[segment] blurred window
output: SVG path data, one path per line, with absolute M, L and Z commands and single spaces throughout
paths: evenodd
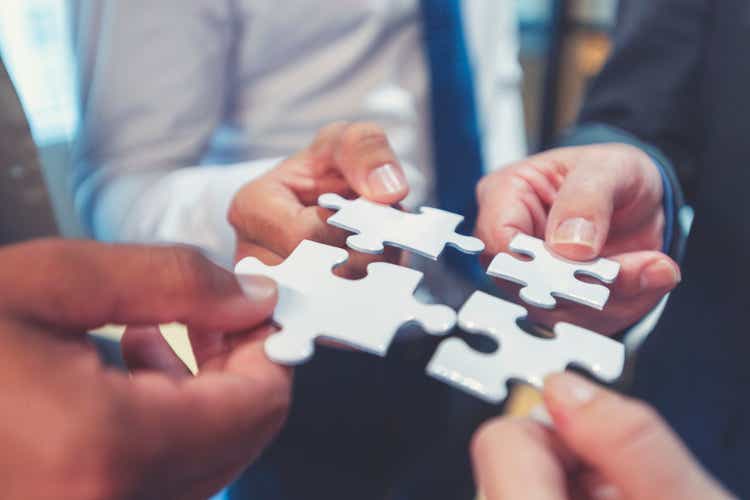
M 0 5 L 0 48 L 5 64 L 16 87 L 29 120 L 35 141 L 41 146 L 70 141 L 77 125 L 78 115 L 75 96 L 75 82 L 73 60 L 67 23 L 67 0 L 1 0 Z

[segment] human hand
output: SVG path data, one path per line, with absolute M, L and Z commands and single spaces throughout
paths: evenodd
M 330 192 L 350 197 L 360 195 L 379 203 L 394 204 L 404 199 L 409 190 L 404 173 L 382 129 L 371 123 L 336 123 L 322 129 L 309 147 L 284 161 L 268 173 L 244 186 L 235 196 L 230 206 L 228 218 L 237 235 L 236 258 L 254 256 L 269 264 L 276 264 L 285 259 L 304 238 L 344 248 L 348 232 L 328 225 L 326 221 L 332 212 L 317 205 L 319 195 Z M 362 277 L 367 264 L 378 259 L 396 263 L 401 253 L 389 246 L 383 255 L 375 256 L 352 252 L 349 261 L 336 271 L 346 277 Z
M 663 188 L 660 173 L 648 155 L 634 147 L 618 144 L 605 144 L 552 150 L 529 158 L 486 176 L 480 183 L 477 190 L 480 209 L 476 233 L 487 245 L 483 259 L 486 263 L 498 253 L 507 252 L 510 241 L 519 232 L 545 239 L 551 250 L 564 257 L 575 260 L 590 260 L 598 256 L 606 256 L 621 263 L 620 274 L 613 286 L 609 302 L 603 312 L 561 300 L 557 309 L 550 311 L 529 307 L 532 319 L 550 326 L 559 321 L 566 321 L 606 334 L 616 333 L 636 322 L 655 306 L 663 296 L 674 288 L 681 279 L 679 267 L 671 258 L 661 252 L 665 217 L 662 204 Z M 498 282 L 509 288 L 508 282 Z
M 118 246 L 50 240 L 0 249 L 0 382 L 3 388 L 0 407 L 4 425 L 0 429 L 0 482 L 6 499 L 157 499 L 166 498 L 203 499 L 218 491 L 258 455 L 282 425 L 289 403 L 292 372 L 268 361 L 261 350 L 265 323 L 276 303 L 275 284 L 263 278 L 242 278 L 242 286 L 232 274 L 212 265 L 196 251 L 185 248 Z M 130 376 L 104 367 L 85 333 L 106 323 L 133 324 L 123 338 L 123 353 L 134 372 Z M 153 325 L 180 320 L 200 336 L 196 353 L 203 367 L 199 376 L 191 377 Z M 229 335 L 208 332 L 246 332 Z
M 475 435 L 472 444 L 472 455 L 476 480 L 485 500 L 525 499 L 544 500 L 590 499 L 597 500 L 711 500 L 733 498 L 699 466 L 676 436 L 653 409 L 643 403 L 623 397 L 597 386 L 577 375 L 566 373 L 547 377 L 544 389 L 544 401 L 554 423 L 553 430 L 528 418 L 499 418 L 484 424 Z

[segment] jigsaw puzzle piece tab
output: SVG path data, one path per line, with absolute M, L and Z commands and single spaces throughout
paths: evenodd
M 532 261 L 524 261 L 505 253 L 495 256 L 487 271 L 488 275 L 514 282 L 523 286 L 519 296 L 527 303 L 540 308 L 551 309 L 557 305 L 556 297 L 564 298 L 599 310 L 603 309 L 610 295 L 609 289 L 605 286 L 581 281 L 578 277 L 582 275 L 589 276 L 608 284 L 613 283 L 619 273 L 620 264 L 612 260 L 601 258 L 588 262 L 579 262 L 568 260 L 553 254 L 548 250 L 542 240 L 523 234 L 519 234 L 511 241 L 510 249 L 517 253 L 531 257 Z
M 555 326 L 555 338 L 549 339 L 539 338 L 529 334 L 519 327 L 515 321 L 527 315 L 527 311 L 522 307 L 481 292 L 475 292 L 459 313 L 458 323 L 466 332 L 488 335 L 497 341 L 498 349 L 492 353 L 484 353 L 473 350 L 461 339 L 451 338 L 442 342 L 427 368 L 427 373 L 431 376 L 472 394 L 490 403 L 499 403 L 507 397 L 507 382 L 516 378 L 541 388 L 545 376 L 565 369 L 572 364 L 579 365 L 604 380 L 613 381 L 621 375 L 624 364 L 624 348 L 620 343 L 590 331 L 568 324 L 560 323 Z
M 235 265 L 235 273 L 244 275 L 253 274 L 264 275 L 276 280 L 281 285 L 280 281 L 284 281 L 287 277 L 298 273 L 306 279 L 300 280 L 300 284 L 305 285 L 313 284 L 321 278 L 329 276 L 334 268 L 346 262 L 349 257 L 348 252 L 344 249 L 307 240 L 303 240 L 281 264 L 273 266 L 268 266 L 255 257 L 248 257 L 241 260 Z M 278 274 L 279 279 L 275 278 Z
M 436 241 L 434 246 L 439 248 L 438 255 L 445 245 L 449 245 L 467 254 L 478 254 L 485 250 L 485 244 L 478 238 L 457 233 L 455 230 L 464 220 L 463 216 L 442 210 L 430 207 L 421 207 L 420 212 L 425 218 L 429 217 L 433 222 L 431 225 L 436 228 L 443 228 L 439 231 L 435 230 L 435 237 Z
M 410 321 L 417 322 L 429 335 L 443 335 L 454 327 L 456 323 L 456 312 L 451 308 L 445 305 L 427 304 L 416 299 L 414 293 L 423 279 L 423 273 L 413 269 L 382 262 L 376 262 L 368 265 L 366 278 L 371 286 L 380 288 L 386 293 L 394 294 L 401 297 L 400 301 L 404 308 L 404 316 L 411 316 Z
M 318 200 L 318 204 L 322 207 L 327 208 L 333 210 L 341 210 L 355 201 L 347 199 L 336 193 L 326 193 L 319 196 Z
M 485 248 L 480 239 L 455 233 L 455 229 L 463 220 L 462 216 L 434 208 L 424 207 L 416 214 L 402 211 L 389 206 L 375 203 L 362 198 L 348 200 L 336 194 L 328 193 L 319 196 L 319 206 L 338 211 L 328 219 L 328 224 L 356 233 L 347 239 L 347 244 L 351 249 L 366 253 L 377 254 L 382 253 L 385 244 L 408 250 L 434 260 L 438 258 L 446 245 L 451 245 L 466 253 L 479 253 Z
M 357 233 L 348 237 L 347 244 L 350 248 L 363 253 L 374 254 L 381 254 L 384 250 L 384 241 L 380 236 L 390 228 L 397 227 L 402 223 L 402 212 L 385 205 L 370 202 L 363 198 L 349 200 L 335 193 L 326 193 L 319 197 L 318 204 L 322 207 L 338 211 L 326 221 L 332 225 L 348 231 Z
M 279 301 L 273 318 L 281 330 L 267 338 L 265 346 L 268 357 L 278 363 L 293 365 L 305 362 L 313 355 L 315 339 L 324 338 L 383 357 L 397 331 L 403 324 L 415 321 L 423 324 L 429 333 L 437 335 L 450 331 L 455 324 L 455 312 L 446 306 L 422 304 L 413 295 L 422 278 L 422 273 L 408 268 L 386 263 L 375 263 L 368 266 L 368 276 L 359 280 L 349 280 L 336 276 L 331 272 L 333 267 L 346 261 L 349 253 L 342 249 L 304 240 L 284 262 L 276 266 L 266 266 L 256 259 L 243 259 L 236 267 L 237 274 L 255 274 L 267 276 L 275 280 L 279 287 Z

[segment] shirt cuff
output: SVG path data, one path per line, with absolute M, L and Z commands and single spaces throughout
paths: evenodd
M 674 229 L 676 221 L 676 217 L 674 189 L 667 173 L 667 168 L 659 158 L 646 151 L 652 159 L 659 170 L 662 179 L 663 189 L 663 203 L 665 219 L 665 224 L 663 232 L 663 247 L 662 251 L 666 254 L 669 254 L 674 238 Z
M 113 241 L 146 243 L 189 244 L 197 247 L 218 264 L 232 268 L 236 242 L 234 232 L 227 220 L 228 209 L 234 196 L 242 186 L 271 169 L 280 162 L 282 158 L 273 158 L 226 166 L 206 166 L 186 167 L 158 175 L 153 172 L 145 172 L 141 174 L 128 174 L 113 180 L 102 192 L 96 216 L 97 238 Z

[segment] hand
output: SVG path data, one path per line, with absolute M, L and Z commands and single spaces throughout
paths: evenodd
M 477 190 L 480 208 L 476 235 L 486 243 L 485 263 L 500 252 L 507 252 L 510 241 L 519 232 L 545 239 L 551 250 L 564 257 L 576 260 L 590 260 L 598 256 L 606 256 L 621 263 L 621 273 L 612 288 L 611 298 L 603 313 L 562 300 L 558 302 L 561 307 L 553 311 L 529 308 L 532 319 L 550 326 L 559 321 L 567 321 L 606 334 L 616 333 L 635 323 L 657 304 L 661 298 L 678 284 L 681 278 L 678 264 L 661 252 L 665 217 L 662 205 L 663 188 L 660 173 L 650 158 L 636 147 L 616 144 L 557 149 L 534 156 L 489 175 L 482 180 Z
M 205 498 L 219 490 L 256 457 L 281 427 L 290 399 L 291 372 L 268 361 L 262 353 L 263 327 L 252 332 L 227 335 L 206 332 L 241 332 L 263 325 L 277 301 L 274 283 L 261 278 L 243 278 L 244 294 L 235 276 L 212 265 L 196 252 L 185 248 L 108 246 L 92 243 L 49 240 L 0 249 L 0 383 L 3 389 L 0 405 L 3 423 L 0 433 L 0 473 L 4 499 Z M 124 355 L 135 371 L 129 376 L 104 367 L 84 332 L 107 323 L 142 325 L 128 330 L 123 340 Z M 179 320 L 202 335 L 197 354 L 203 366 L 200 376 L 191 377 L 152 325 Z
M 499 418 L 484 425 L 474 436 L 472 450 L 476 481 L 486 500 L 518 499 L 551 500 L 583 499 L 636 500 L 714 500 L 731 498 L 696 462 L 674 434 L 651 408 L 639 402 L 622 397 L 595 385 L 579 376 L 567 373 L 548 377 L 544 390 L 544 401 L 554 423 L 554 431 L 530 419 Z
M 252 255 L 271 265 L 278 263 L 288 256 L 303 239 L 344 247 L 346 238 L 352 233 L 328 225 L 326 221 L 332 212 L 317 205 L 318 195 L 331 192 L 350 197 L 359 195 L 380 203 L 393 204 L 405 199 L 409 190 L 404 173 L 383 131 L 377 125 L 365 123 L 348 124 L 336 123 L 322 129 L 309 147 L 284 161 L 267 174 L 245 185 L 236 195 L 231 204 L 228 218 L 237 235 L 237 259 Z M 338 273 L 348 277 L 363 277 L 367 263 L 377 260 L 398 261 L 400 253 L 392 248 L 387 248 L 383 256 L 376 256 L 353 253 L 346 265 L 338 269 Z

